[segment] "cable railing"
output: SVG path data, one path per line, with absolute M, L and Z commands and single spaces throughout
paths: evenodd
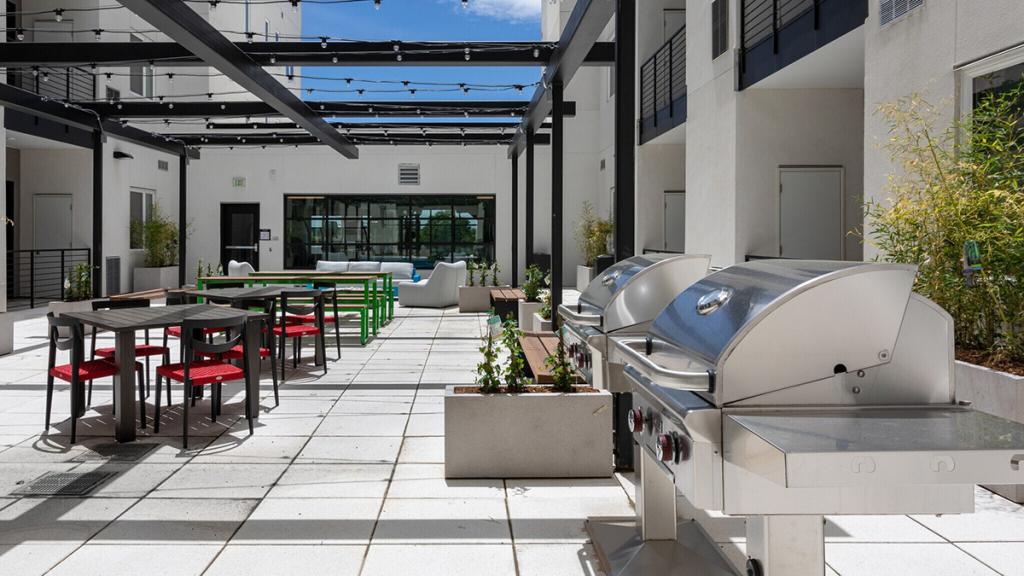
M 65 293 L 64 279 L 70 275 L 70 269 L 79 264 L 87 264 L 91 262 L 91 250 L 87 247 L 66 249 L 16 250 L 7 250 L 7 296 L 9 300 L 18 299 L 27 299 L 31 308 L 53 301 L 63 300 Z
M 37 68 L 30 70 L 21 70 L 13 71 L 8 75 L 9 81 L 13 78 L 13 85 L 40 95 L 62 100 L 77 101 L 96 99 L 96 75 L 85 68 L 77 67 L 67 68 Z
M 686 30 L 684 25 L 641 66 L 640 83 L 641 142 L 642 143 L 684 122 L 686 117 Z

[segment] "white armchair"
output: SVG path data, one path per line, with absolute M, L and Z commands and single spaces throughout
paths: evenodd
M 247 262 L 238 262 L 234 260 L 230 260 L 228 264 L 227 275 L 230 277 L 246 277 L 254 273 L 255 271 L 252 265 Z
M 460 261 L 453 264 L 441 262 L 437 263 L 431 275 L 424 281 L 417 283 L 401 283 L 399 291 L 399 302 L 401 306 L 438 308 L 458 305 L 458 287 L 466 284 L 467 266 L 466 261 Z

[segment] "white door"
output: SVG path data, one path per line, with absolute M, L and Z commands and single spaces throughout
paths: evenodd
M 844 169 L 840 167 L 788 167 L 779 169 L 779 222 L 780 256 L 788 258 L 831 260 L 842 260 L 844 256 L 844 210 L 843 206 L 844 188 Z
M 71 248 L 73 241 L 73 197 L 69 195 L 34 195 L 33 219 L 34 241 L 33 248 L 37 250 L 50 249 Z
M 664 192 L 664 199 L 663 227 L 664 233 L 664 250 L 674 252 L 685 252 L 685 218 L 686 212 L 685 201 L 686 197 L 685 192 Z

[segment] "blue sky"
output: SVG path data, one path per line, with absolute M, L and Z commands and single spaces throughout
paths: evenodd
M 373 3 L 368 1 L 343 4 L 302 4 L 303 35 L 366 40 L 444 41 L 540 41 L 540 0 L 469 0 L 469 8 L 463 9 L 459 0 L 382 0 L 380 10 L 374 10 Z M 304 67 L 301 72 L 303 76 L 317 76 L 408 81 L 493 84 L 532 84 L 540 79 L 540 67 L 457 67 Z M 521 96 L 513 90 L 493 92 L 471 90 L 468 97 L 459 92 L 423 92 L 424 85 L 411 100 L 408 92 L 365 94 L 363 100 L 394 100 L 403 101 L 436 100 L 529 100 L 533 89 L 525 89 Z M 317 92 L 321 88 L 346 89 L 345 82 L 302 78 L 302 87 L 315 89 L 311 96 L 303 92 L 302 97 L 309 100 L 359 100 L 356 94 Z M 351 87 L 373 89 L 373 85 L 354 82 Z M 377 85 L 381 89 L 403 89 L 402 85 Z

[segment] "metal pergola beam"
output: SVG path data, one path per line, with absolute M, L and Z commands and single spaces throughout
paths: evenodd
M 378 130 L 382 129 L 409 130 L 441 130 L 478 129 L 499 130 L 503 128 L 508 131 L 512 131 L 519 125 L 517 121 L 499 122 L 488 121 L 472 122 L 444 121 L 432 122 L 330 122 L 331 126 L 344 130 Z M 249 123 L 227 122 L 211 122 L 208 129 L 215 130 L 245 131 L 250 130 L 296 130 L 294 124 L 279 122 L 253 122 Z M 551 128 L 549 123 L 542 128 Z
M 260 66 L 322 66 L 343 67 L 368 66 L 547 66 L 556 50 L 554 44 L 523 42 L 328 42 L 326 49 L 321 47 L 320 42 L 233 42 L 234 47 Z M 73 50 L 68 50 L 68 43 L 38 42 L 11 42 L 0 44 L 0 66 L 13 68 L 37 66 L 54 68 L 95 65 L 106 68 L 152 63 L 158 67 L 209 66 L 206 62 L 176 42 L 76 42 Z M 596 43 L 584 59 L 583 65 L 605 66 L 614 62 L 614 42 Z M 471 60 L 465 60 L 465 48 L 470 48 Z M 401 61 L 397 60 L 396 44 L 400 47 Z
M 55 101 L 16 87 L 0 83 L 0 104 L 6 108 L 90 132 L 99 129 L 106 135 L 129 141 L 163 152 L 176 155 L 186 153 L 197 160 L 199 156 L 197 151 L 184 149 L 181 143 L 169 141 L 166 137 L 115 122 L 103 121 L 93 113 Z
M 232 80 L 280 113 L 305 129 L 313 136 L 319 138 L 347 158 L 358 158 L 358 151 L 354 145 L 313 111 L 297 96 L 285 87 L 259 65 L 240 50 L 219 31 L 181 0 L 117 0 L 124 6 L 211 66 Z
M 310 101 L 306 103 L 315 117 L 453 117 L 466 116 L 489 117 L 510 116 L 521 117 L 527 106 L 526 101 L 426 101 L 409 103 L 397 101 L 368 102 L 358 101 Z M 154 118 L 159 119 L 241 117 L 248 116 L 259 119 L 282 116 L 280 112 L 267 103 L 258 101 L 180 102 L 123 101 L 118 103 L 96 102 L 79 102 L 80 106 L 93 110 L 105 118 Z M 574 102 L 569 105 L 566 115 L 575 112 Z M 321 119 L 325 126 L 331 126 Z
M 616 3 L 608 0 L 578 0 L 561 35 L 557 46 L 543 77 L 542 85 L 535 90 L 532 100 L 508 152 L 509 156 L 521 154 L 525 148 L 525 134 L 530 129 L 536 130 L 548 117 L 553 111 L 549 87 L 556 83 L 567 86 L 581 65 L 614 14 Z
M 491 145 L 508 144 L 512 139 L 512 134 L 502 135 L 498 133 L 436 133 L 424 135 L 411 133 L 389 133 L 378 132 L 353 134 L 349 138 L 358 145 L 408 145 L 443 144 Z M 241 134 L 179 134 L 174 137 L 191 146 L 205 147 L 252 146 L 256 145 L 275 146 L 304 145 L 319 145 L 323 143 L 314 137 L 299 133 L 288 134 L 245 133 Z M 540 145 L 548 145 L 551 141 L 550 135 L 546 134 L 535 135 L 535 144 Z

